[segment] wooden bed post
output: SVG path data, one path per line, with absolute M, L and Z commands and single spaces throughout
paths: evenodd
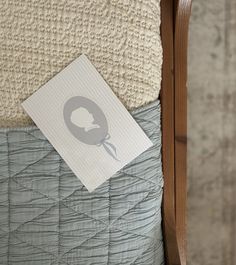
M 162 107 L 162 155 L 164 179 L 165 183 L 164 187 L 163 208 L 163 225 L 166 263 L 169 265 L 186 265 L 186 177 L 187 167 L 186 163 L 187 141 L 187 90 L 186 86 L 187 74 L 187 54 L 188 32 L 189 19 L 191 8 L 191 0 L 161 0 L 161 32 L 163 51 L 162 86 L 161 94 L 160 98 Z

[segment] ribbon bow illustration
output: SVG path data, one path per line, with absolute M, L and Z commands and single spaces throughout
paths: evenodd
M 108 133 L 105 138 L 102 139 L 100 143 L 97 144 L 97 146 L 103 146 L 107 153 L 115 159 L 115 160 L 120 161 L 117 157 L 117 154 L 115 146 L 111 143 L 107 141 L 110 139 L 110 135 Z

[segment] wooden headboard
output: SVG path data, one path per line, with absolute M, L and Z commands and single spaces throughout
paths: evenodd
M 191 10 L 191 0 L 161 0 L 161 32 L 163 51 L 162 86 L 160 98 L 162 107 L 162 156 L 164 179 L 163 216 L 163 225 L 165 249 L 166 264 L 171 265 L 186 265 L 186 177 L 187 167 L 186 163 L 187 147 L 187 89 L 186 85 L 187 75 L 187 52 L 189 19 Z

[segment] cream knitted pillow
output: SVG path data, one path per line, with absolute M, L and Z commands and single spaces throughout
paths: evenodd
M 82 53 L 86 54 L 116 94 L 128 109 L 133 109 L 156 99 L 159 95 L 161 76 L 162 52 L 159 27 L 160 23 L 160 0 L 24 0 L 20 1 L 14 0 L 0 0 L 0 95 L 1 99 L 0 112 L 0 127 L 29 125 L 33 123 L 23 110 L 20 103 Z

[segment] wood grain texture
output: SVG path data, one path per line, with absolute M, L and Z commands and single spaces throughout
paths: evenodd
M 187 59 L 188 37 L 188 30 L 191 7 L 191 1 L 183 0 L 179 0 L 177 6 L 175 28 L 174 51 L 175 51 L 174 66 L 174 72 L 175 76 L 174 80 L 175 92 L 175 164 L 175 180 L 176 202 L 176 224 L 177 238 L 180 256 L 181 264 L 186 265 L 186 211 L 187 189 L 187 89 L 186 85 L 187 81 Z
M 163 222 L 166 257 L 166 262 L 170 265 L 178 265 L 176 264 L 186 265 L 186 175 L 187 167 L 186 163 L 187 137 L 187 89 L 186 85 L 187 75 L 187 60 L 188 28 L 191 5 L 191 1 L 186 0 L 172 1 L 162 1 L 162 23 L 161 30 L 163 46 L 163 68 L 162 91 L 161 95 L 162 109 L 163 157 L 163 169 L 165 184 L 164 188 L 163 211 Z
M 174 8 L 173 1 L 161 1 L 161 33 L 163 50 L 162 83 L 161 95 L 162 117 L 162 157 L 164 180 L 163 215 L 163 225 L 165 248 L 165 255 L 167 264 L 179 264 L 180 262 L 179 254 L 176 235 L 175 212 L 175 179 L 174 156 L 174 78 L 173 74 L 174 64 L 174 27 L 173 29 L 174 21 L 173 12 Z

